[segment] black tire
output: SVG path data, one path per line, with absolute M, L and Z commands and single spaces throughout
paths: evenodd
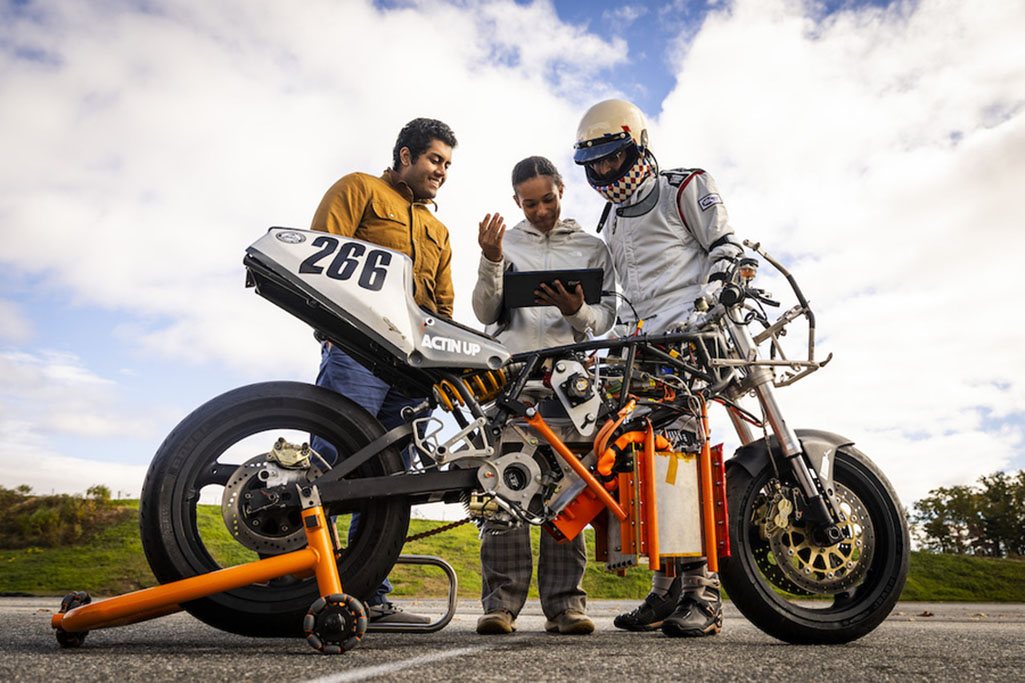
M 145 554 L 156 579 L 165 583 L 222 569 L 197 526 L 197 507 L 203 487 L 225 482 L 226 474 L 236 467 L 218 460 L 229 448 L 248 436 L 274 430 L 292 430 L 321 436 L 338 447 L 340 460 L 384 433 L 378 421 L 353 402 L 332 391 L 299 382 L 268 382 L 231 390 L 196 409 L 171 432 L 157 452 L 148 471 L 140 500 L 140 527 Z M 320 597 L 315 578 L 284 580 L 252 585 L 183 604 L 189 613 L 219 629 L 249 636 L 281 637 L 302 635 L 302 622 L 310 604 Z M 362 516 L 356 535 L 337 559 L 340 579 L 345 591 L 363 600 L 386 578 L 403 546 L 410 519 L 410 507 L 406 497 L 391 497 L 364 502 L 358 508 Z M 400 455 L 391 447 L 358 469 L 351 477 L 382 475 L 403 471 Z
M 807 585 L 797 587 L 777 567 L 767 567 L 765 558 L 773 554 L 755 522 L 754 512 L 775 473 L 769 463 L 753 476 L 741 465 L 732 465 L 727 471 L 727 493 L 730 531 L 731 557 L 722 562 L 721 577 L 728 595 L 743 615 L 764 632 L 783 641 L 798 644 L 841 644 L 860 638 L 875 629 L 890 613 L 904 586 L 909 568 L 909 535 L 903 510 L 890 483 L 869 459 L 852 446 L 844 446 L 836 451 L 833 480 L 856 497 L 871 522 L 873 541 L 869 559 L 860 567 L 856 585 L 830 596 L 820 593 L 821 600 L 808 600 L 817 593 Z

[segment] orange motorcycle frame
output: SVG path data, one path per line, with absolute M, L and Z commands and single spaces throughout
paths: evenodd
M 576 536 L 606 508 L 614 515 L 621 525 L 621 539 L 631 539 L 634 525 L 638 525 L 640 546 L 633 548 L 634 553 L 647 555 L 650 570 L 662 570 L 659 547 L 655 485 L 655 466 L 656 435 L 650 423 L 643 432 L 630 432 L 617 439 L 616 445 L 622 447 L 630 443 L 643 443 L 634 474 L 638 478 L 636 490 L 630 483 L 630 475 L 622 474 L 618 477 L 617 498 L 612 495 L 559 438 L 536 411 L 528 411 L 527 422 L 546 439 L 553 449 L 583 480 L 587 488 L 552 522 L 560 535 L 568 540 Z M 729 555 L 725 486 L 721 449 L 717 447 L 715 460 L 709 440 L 707 406 L 702 399 L 700 418 L 704 437 L 698 456 L 698 476 L 703 550 L 710 571 L 718 571 L 718 557 Z M 626 416 L 622 410 L 617 419 L 608 421 L 598 433 L 596 444 L 606 445 L 611 434 Z M 609 447 L 599 454 L 598 473 L 609 474 L 614 454 Z

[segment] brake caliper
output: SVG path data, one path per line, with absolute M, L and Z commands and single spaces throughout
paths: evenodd
M 267 461 L 274 462 L 287 469 L 308 469 L 310 466 L 311 458 L 313 451 L 308 443 L 303 443 L 300 447 L 286 441 L 283 437 L 279 437 L 272 449 L 267 455 Z

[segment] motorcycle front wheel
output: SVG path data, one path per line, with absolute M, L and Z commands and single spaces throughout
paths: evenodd
M 779 479 L 769 461 L 755 474 L 736 464 L 727 469 L 727 494 L 732 557 L 723 560 L 720 577 L 730 598 L 744 616 L 765 633 L 784 641 L 797 644 L 841 644 L 860 638 L 875 629 L 890 613 L 904 586 L 909 568 L 909 537 L 904 512 L 889 481 L 867 457 L 850 445 L 836 450 L 833 478 L 834 493 L 846 519 L 841 526 L 847 532 L 844 540 L 832 547 L 819 547 L 792 512 L 794 483 Z
M 298 500 L 253 514 L 236 501 L 261 494 L 260 472 L 266 455 L 280 438 L 293 443 L 308 442 L 314 434 L 336 447 L 340 461 L 384 433 L 379 423 L 358 405 L 336 393 L 319 387 L 295 382 L 268 382 L 231 390 L 196 409 L 171 432 L 157 452 L 147 473 L 140 500 L 140 525 L 143 547 L 154 576 L 164 584 L 305 546 Z M 198 599 L 182 605 L 188 612 L 216 628 L 244 635 L 269 637 L 302 635 L 302 620 L 313 602 L 320 597 L 316 578 L 291 575 Z M 344 548 L 336 560 L 344 591 L 364 601 L 386 578 L 402 549 L 410 518 L 410 505 L 405 497 L 385 497 L 362 502 L 352 509 L 361 514 L 355 532 L 346 539 L 344 530 L 339 535 Z M 387 475 L 404 471 L 400 455 L 390 447 L 357 469 L 349 478 Z

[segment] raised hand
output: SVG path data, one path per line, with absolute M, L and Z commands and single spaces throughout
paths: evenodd
M 500 262 L 503 257 L 502 242 L 505 230 L 504 220 L 499 213 L 486 215 L 479 225 L 479 231 L 478 242 L 485 257 L 489 260 L 495 262 Z

